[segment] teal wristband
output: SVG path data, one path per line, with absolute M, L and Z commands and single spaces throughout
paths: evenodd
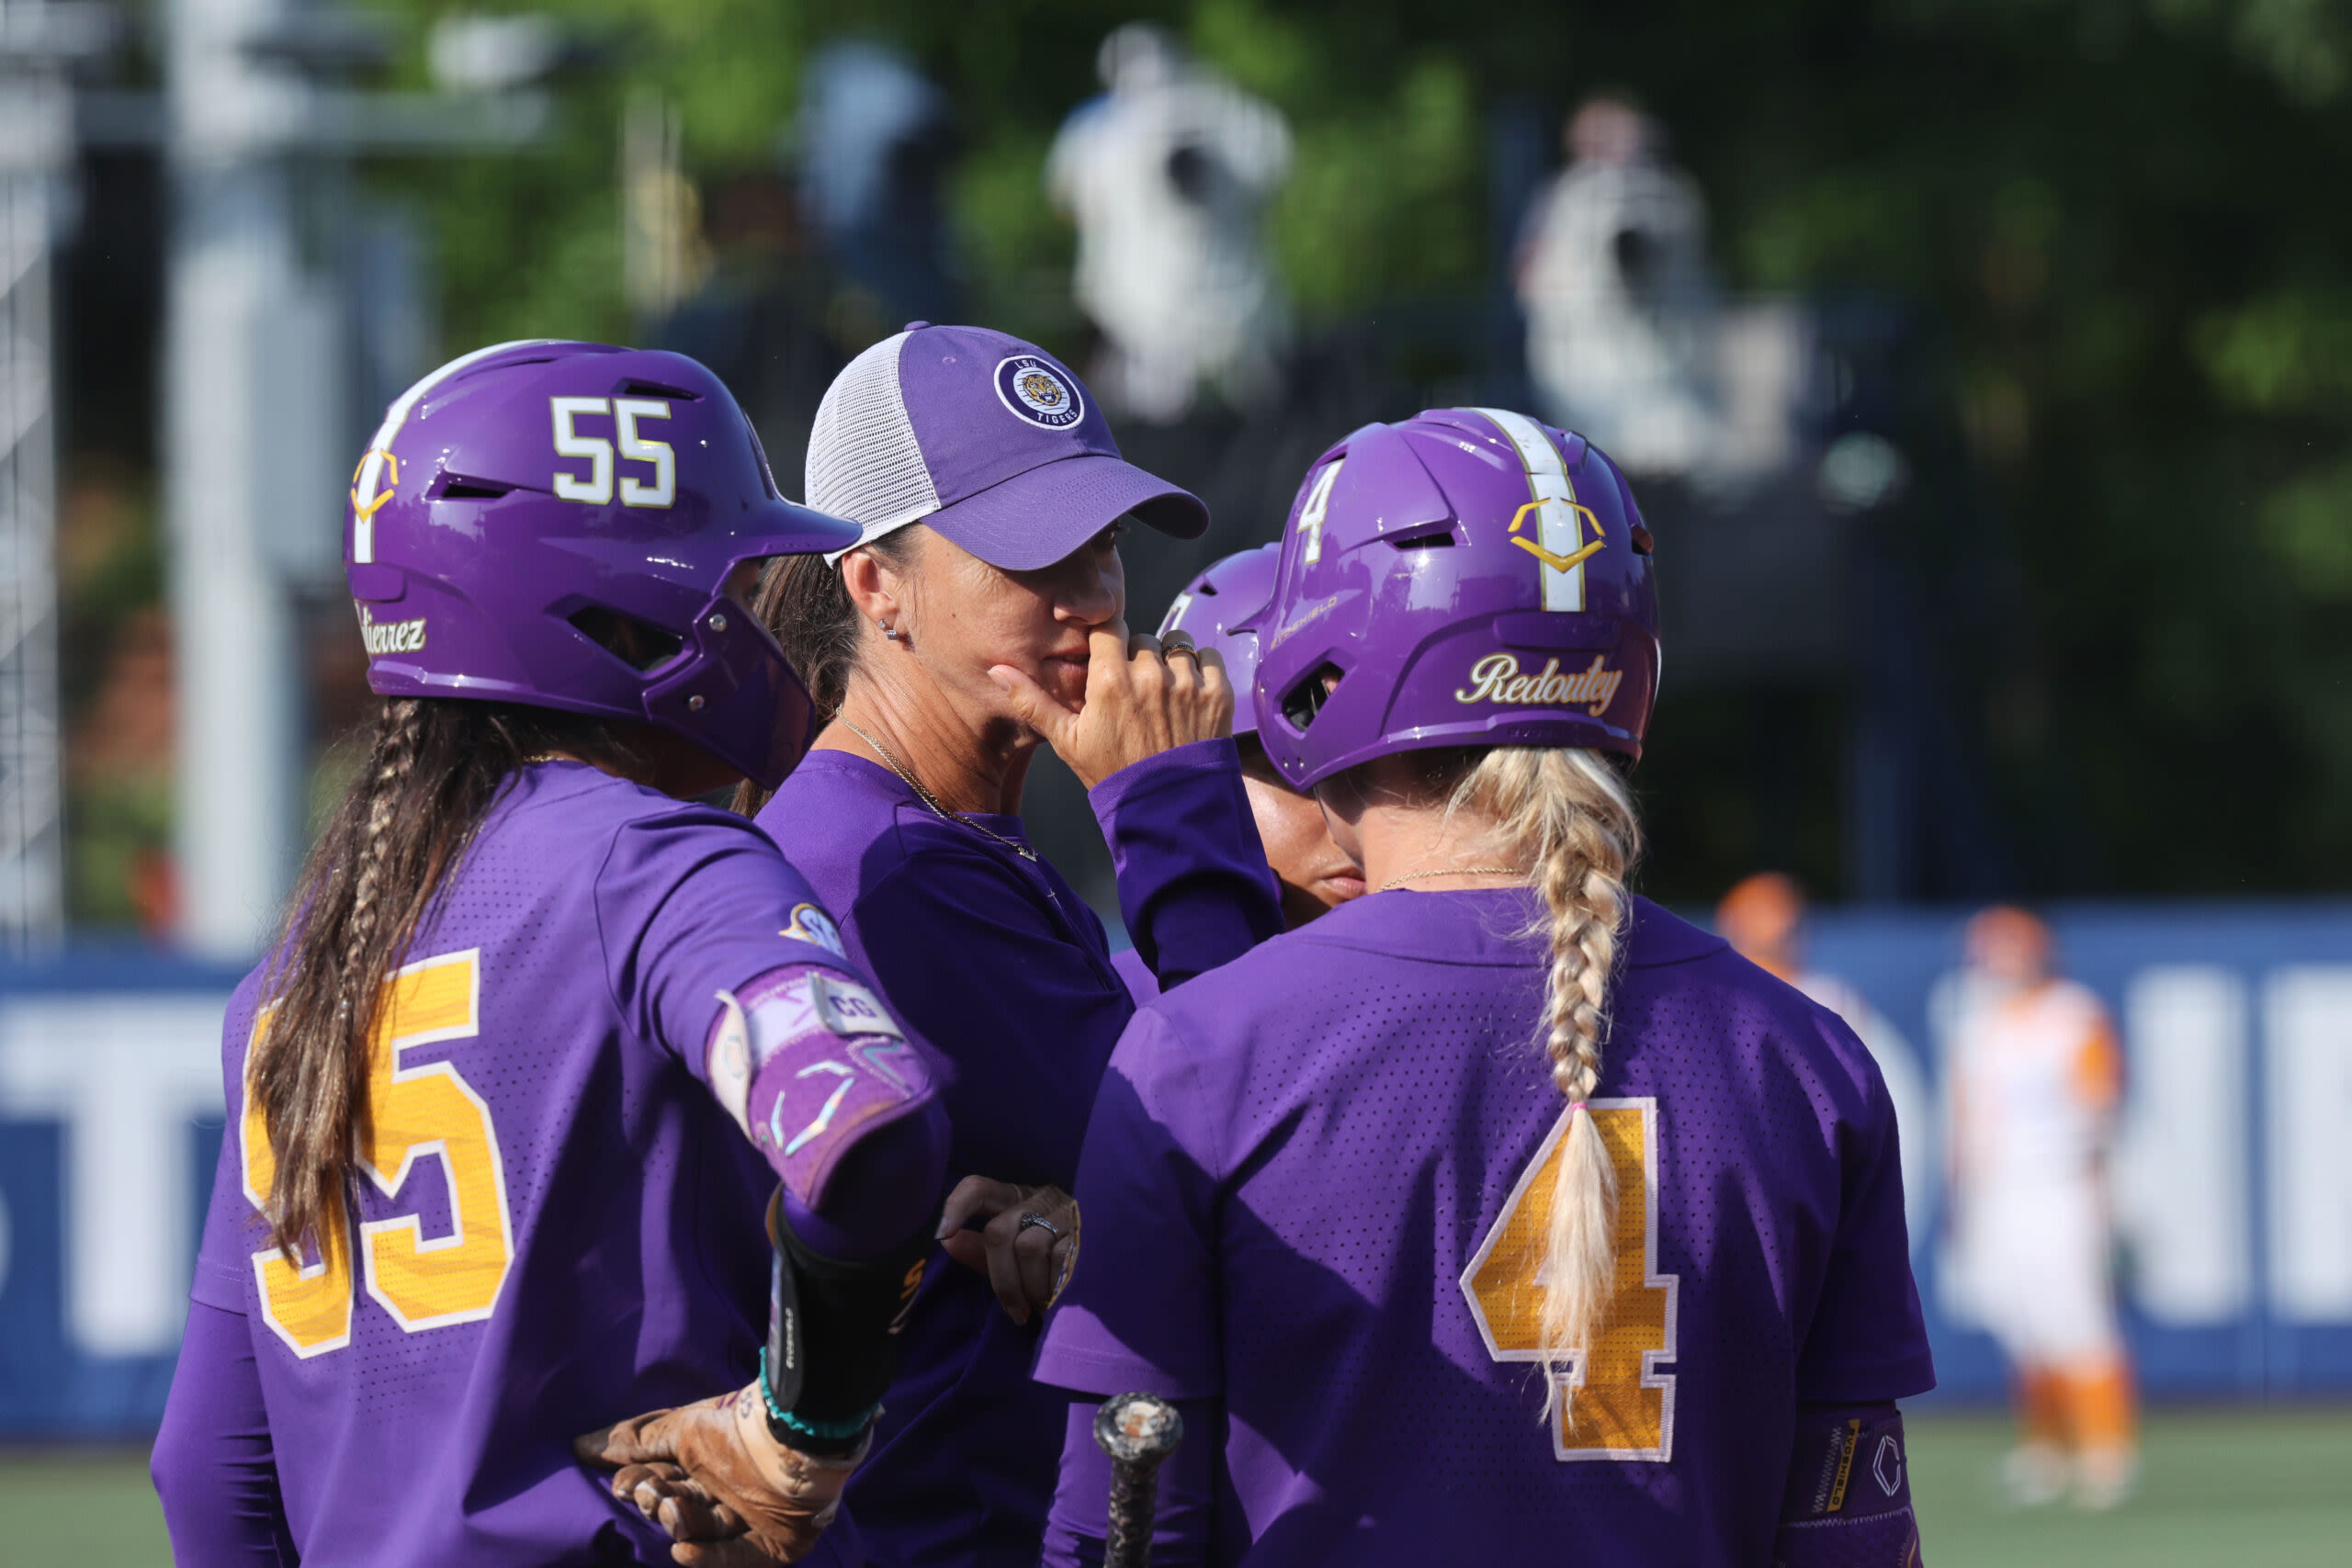
M 759 1387 L 773 1432 L 779 1428 L 830 1444 L 845 1443 L 858 1438 L 883 1409 L 878 1402 L 854 1417 L 839 1421 L 814 1421 L 778 1407 L 768 1379 L 766 1348 L 760 1350 Z M 782 1439 L 781 1430 L 775 1433 Z

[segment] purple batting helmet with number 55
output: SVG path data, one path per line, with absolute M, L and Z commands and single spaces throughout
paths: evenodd
M 680 355 L 544 340 L 501 344 L 460 357 L 422 379 L 391 406 L 354 475 L 345 533 L 346 571 L 369 661 L 370 689 L 386 695 L 503 701 L 654 724 L 677 734 L 766 786 L 782 781 L 810 739 L 811 704 L 771 635 L 726 592 L 730 571 L 747 559 L 840 549 L 856 542 L 855 525 L 782 499 L 747 419 L 723 384 L 703 366 Z
M 1593 748 L 1638 758 L 1654 702 L 1660 658 L 1651 539 L 1621 471 L 1585 439 L 1505 410 L 1448 409 L 1358 430 L 1324 455 L 1307 474 L 1285 534 L 1272 606 L 1261 615 L 1255 697 L 1261 742 L 1288 780 L 1301 789 L 1372 758 L 1416 749 L 1499 745 Z

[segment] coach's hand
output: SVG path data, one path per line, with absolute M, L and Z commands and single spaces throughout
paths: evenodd
M 837 1459 L 808 1455 L 772 1438 L 758 1383 L 733 1393 L 673 1410 L 652 1412 L 582 1437 L 573 1447 L 582 1462 L 615 1470 L 614 1495 L 632 1503 L 673 1535 L 673 1559 L 694 1568 L 741 1568 L 763 1562 L 793 1562 L 807 1553 L 831 1522 L 843 1487 L 865 1451 Z
M 1198 649 L 1185 633 L 1172 633 L 1166 646 L 1149 635 L 1130 635 L 1124 620 L 1113 620 L 1091 631 L 1083 705 L 1069 708 L 1023 671 L 1008 665 L 991 666 L 989 675 L 1005 691 L 1018 717 L 1043 737 L 1088 789 L 1126 766 L 1183 744 L 1231 735 L 1234 697 L 1220 654 Z
M 973 1175 L 960 1182 L 947 1200 L 937 1234 L 945 1251 L 956 1261 L 988 1275 L 998 1298 L 1013 1323 L 1023 1324 L 1050 1306 L 1067 1283 L 1078 1256 L 1080 1215 L 1075 1200 L 1053 1186 L 1023 1187 Z M 978 1232 L 964 1228 L 975 1218 L 987 1221 Z

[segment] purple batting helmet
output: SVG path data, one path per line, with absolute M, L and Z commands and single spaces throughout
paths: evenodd
M 1198 648 L 1218 651 L 1238 697 L 1233 727 L 1236 737 L 1255 733 L 1257 726 L 1254 705 L 1249 698 L 1258 661 L 1258 619 L 1272 596 L 1281 547 L 1278 542 L 1229 555 L 1212 564 L 1172 601 L 1158 631 L 1161 638 L 1179 629 L 1190 635 Z
M 1261 742 L 1288 780 L 1301 790 L 1370 758 L 1423 748 L 1502 745 L 1595 748 L 1637 758 L 1652 708 L 1660 660 L 1651 539 L 1622 473 L 1583 438 L 1503 410 L 1449 409 L 1360 429 L 1325 454 L 1308 473 L 1285 533 L 1273 604 L 1261 616 L 1255 697 Z
M 460 357 L 424 378 L 391 405 L 354 476 L 345 541 L 347 574 L 369 660 L 368 685 L 379 694 L 504 701 L 661 725 L 769 787 L 783 780 L 808 741 L 812 705 L 771 635 L 725 592 L 731 569 L 747 559 L 841 548 L 857 538 L 854 525 L 781 499 L 748 421 L 724 385 L 702 365 L 678 355 L 556 340 L 500 344 Z

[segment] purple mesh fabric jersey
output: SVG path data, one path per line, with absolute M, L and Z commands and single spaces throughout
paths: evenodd
M 1636 901 L 1595 1110 L 1619 1173 L 1618 1288 L 1610 1327 L 1577 1368 L 1573 1426 L 1545 1407 L 1534 1281 L 1562 1102 L 1536 1045 L 1544 953 L 1512 935 L 1539 907 L 1526 890 L 1379 894 L 1348 905 L 1146 1008 L 1121 1040 L 1092 1114 L 1078 1188 L 1086 1220 L 1084 1257 L 1046 1333 L 1036 1376 L 1086 1394 L 1139 1390 L 1221 1402 L 1226 1418 L 1215 1562 L 1275 1564 L 1584 1562 L 1708 1565 L 1770 1561 L 1799 1402 L 1871 1402 L 1917 1394 L 1934 1381 L 1905 1247 L 1894 1113 L 1870 1055 L 1835 1017 L 1654 905 Z
M 536 765 L 492 810 L 410 953 L 397 1053 L 370 1088 L 378 1177 L 364 1187 L 350 1263 L 307 1280 L 268 1251 L 249 1191 L 266 1190 L 266 1142 L 243 1125 L 243 1072 L 261 974 L 240 987 L 227 1017 L 222 1062 L 231 1118 L 191 1293 L 198 1303 L 243 1314 L 253 1340 L 288 1522 L 304 1562 L 437 1565 L 669 1561 L 666 1539 L 572 1460 L 571 1439 L 616 1418 L 722 1393 L 750 1381 L 765 1332 L 768 1258 L 763 1215 L 777 1179 L 702 1082 L 704 1044 L 720 1008 L 716 995 L 788 964 L 849 964 L 806 936 L 814 897 L 763 835 L 732 814 L 669 799 L 579 763 Z

